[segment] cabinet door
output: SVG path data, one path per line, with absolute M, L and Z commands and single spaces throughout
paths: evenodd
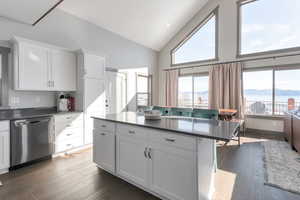
M 51 51 L 51 78 L 53 82 L 52 86 L 52 90 L 59 91 L 76 91 L 76 57 L 74 53 L 63 51 L 53 51 L 55 50 Z
M 105 59 L 102 57 L 101 57 L 94 55 L 88 54 L 84 54 L 84 77 L 87 78 L 104 79 L 105 67 Z
M 49 76 L 48 69 L 49 71 L 48 64 L 48 49 L 38 46 L 25 43 L 21 43 L 19 46 L 19 63 L 17 76 L 18 82 L 16 89 L 25 90 L 48 90 L 48 81 Z
M 152 145 L 150 152 L 151 156 L 150 163 L 150 174 L 149 172 L 150 189 L 155 192 L 170 199 L 177 200 L 197 200 L 197 184 L 196 157 L 196 153 L 191 151 L 182 150 L 178 148 L 168 147 L 160 145 Z
M 9 133 L 8 131 L 7 131 L 1 131 L 0 134 L 0 172 L 1 174 L 1 170 L 6 169 L 10 168 L 9 167 L 10 148 Z
M 117 174 L 122 177 L 139 185 L 145 187 L 149 184 L 147 184 L 148 177 L 147 172 L 148 174 L 148 161 L 144 154 L 146 146 L 146 143 L 142 140 L 131 139 L 129 136 L 125 136 L 117 135 L 117 154 L 116 152 L 117 160 Z
M 112 133 L 96 130 L 94 130 L 93 137 L 93 161 L 98 165 L 104 169 L 109 171 L 113 173 L 115 172 L 115 135 Z

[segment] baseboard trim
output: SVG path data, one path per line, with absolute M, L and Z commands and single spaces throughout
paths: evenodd
M 271 134 L 282 135 L 285 133 L 277 131 L 263 130 L 258 129 L 246 128 L 246 132 L 248 132 L 260 134 L 262 133 L 263 134 Z

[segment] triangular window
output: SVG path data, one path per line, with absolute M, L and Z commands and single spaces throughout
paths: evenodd
M 212 60 L 217 58 L 217 30 L 216 26 L 217 24 L 217 8 L 189 34 L 187 36 L 183 41 L 178 44 L 176 48 L 171 51 L 172 59 L 172 65 L 176 65 L 180 64 L 203 61 Z

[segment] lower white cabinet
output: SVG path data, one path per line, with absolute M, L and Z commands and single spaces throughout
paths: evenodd
M 93 133 L 93 145 L 94 143 L 93 150 L 93 161 L 100 167 L 113 173 L 115 172 L 115 135 L 116 134 L 105 131 L 103 131 L 95 129 Z
M 100 167 L 125 180 L 163 199 L 176 200 L 206 200 L 211 198 L 212 185 L 212 181 L 214 170 L 214 150 L 215 148 L 214 141 L 209 139 L 200 139 L 196 137 L 183 135 L 168 131 L 162 131 L 131 125 L 109 122 L 102 120 L 94 119 L 94 162 Z
M 0 174 L 7 172 L 10 164 L 10 136 L 9 125 L 9 121 L 0 121 Z
M 134 138 L 130 136 L 117 135 L 117 147 L 116 145 L 117 152 L 116 156 L 117 164 L 117 169 L 116 173 L 120 176 L 137 184 L 144 187 L 147 187 L 148 177 L 148 161 L 144 153 L 147 146 L 146 145 L 145 141 L 139 140 Z
M 158 144 L 159 143 L 152 143 L 150 151 L 149 186 L 150 190 L 155 192 L 169 199 L 176 200 L 197 200 L 197 184 L 196 157 L 196 153 L 191 151 L 187 151 L 177 148 L 170 147 Z
M 55 138 L 55 153 L 59 153 L 67 151 L 80 147 L 84 145 L 84 138 L 83 117 L 83 113 L 79 113 L 75 112 L 76 113 L 62 113 L 55 115 L 54 114 Z

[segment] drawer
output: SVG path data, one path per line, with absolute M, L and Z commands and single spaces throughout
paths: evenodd
M 74 148 L 79 147 L 83 145 L 83 137 L 77 137 L 69 140 L 65 140 L 60 142 L 57 142 L 55 145 L 55 152 L 57 153 L 62 152 L 73 149 Z
M 138 139 L 146 139 L 149 129 L 145 128 L 143 128 L 135 126 L 122 124 L 117 124 L 117 132 L 116 130 L 117 135 L 124 136 L 126 136 Z
M 79 120 L 78 122 L 76 119 L 76 121 L 68 123 L 62 122 L 56 122 L 55 125 L 55 133 L 58 134 L 63 131 L 69 129 L 79 128 L 83 128 L 83 120 Z
M 75 123 L 79 121 L 83 121 L 83 114 L 81 113 L 67 113 L 65 114 L 60 114 L 54 115 L 55 123 L 64 123 L 68 124 Z
M 102 131 L 107 131 L 115 133 L 113 132 L 115 132 L 115 128 L 116 124 L 113 122 L 111 122 L 103 120 L 94 119 L 94 129 L 101 132 Z
M 0 121 L 0 131 L 9 131 L 10 124 L 9 121 Z
M 83 129 L 82 127 L 80 128 L 70 128 L 66 129 L 63 131 L 57 134 L 56 135 L 56 139 L 55 139 L 57 142 L 71 139 L 77 137 L 83 137 L 84 133 L 83 135 Z
M 164 145 L 168 145 L 170 146 L 177 147 L 189 150 L 196 150 L 197 141 L 195 137 L 181 135 L 179 134 L 175 134 L 170 132 L 164 131 L 158 131 L 156 130 L 151 132 L 150 136 L 149 136 L 151 141 L 158 142 Z

